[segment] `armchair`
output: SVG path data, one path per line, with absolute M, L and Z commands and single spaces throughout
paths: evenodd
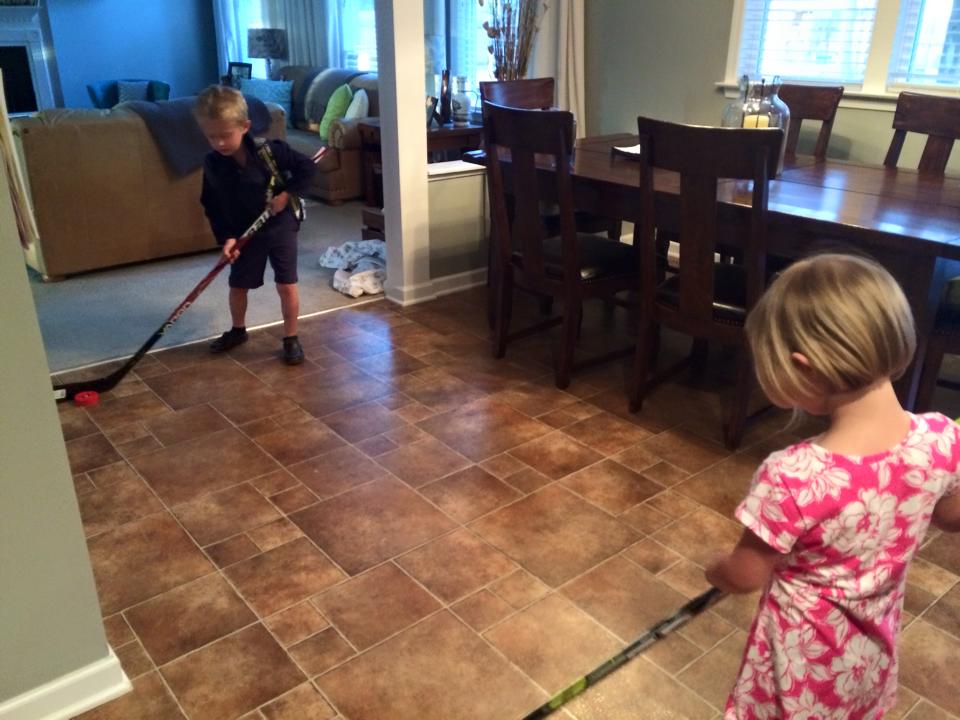
M 119 104 L 119 95 L 118 80 L 110 80 L 88 84 L 86 87 L 94 108 L 107 109 Z M 123 79 L 124 82 L 148 82 L 146 101 L 160 101 L 169 99 L 170 85 L 164 82 L 153 80 Z

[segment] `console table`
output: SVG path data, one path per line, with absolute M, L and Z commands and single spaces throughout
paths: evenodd
M 364 203 L 369 206 L 382 206 L 382 198 L 376 183 L 376 179 L 381 167 L 381 139 L 379 118 L 371 118 L 357 125 L 361 139 L 361 155 L 362 159 Z M 463 152 L 479 149 L 482 142 L 483 127 L 479 124 L 470 124 L 464 127 L 444 126 L 427 128 L 427 149 L 429 154 L 447 150 L 457 150 Z

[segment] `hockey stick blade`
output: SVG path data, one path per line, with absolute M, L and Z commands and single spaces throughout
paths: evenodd
M 80 392 L 94 391 L 99 394 L 113 389 L 185 312 L 228 263 L 222 257 L 207 274 L 191 291 L 143 345 L 119 368 L 103 378 L 56 385 L 53 387 L 54 399 L 58 402 L 71 400 Z M 269 207 L 260 214 L 237 241 L 236 248 L 241 249 L 255 232 L 262 228 L 272 215 L 272 211 Z
M 717 588 L 712 588 L 686 603 L 677 612 L 653 626 L 615 655 L 610 658 L 586 675 L 581 677 L 536 709 L 524 716 L 523 720 L 537 720 L 548 716 L 572 699 L 624 664 L 647 648 L 665 637 L 673 631 L 701 613 L 722 594 Z

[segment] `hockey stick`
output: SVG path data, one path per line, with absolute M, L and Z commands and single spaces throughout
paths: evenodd
M 705 610 L 722 593 L 716 588 L 712 588 L 683 605 L 677 612 L 652 627 L 618 653 L 584 676 L 580 678 L 539 707 L 524 717 L 523 720 L 536 720 L 547 717 L 571 699 L 577 696 L 650 646 Z
M 98 379 L 55 385 L 53 389 L 55 399 L 59 402 L 73 399 L 78 393 L 91 391 L 101 393 L 108 391 L 115 387 L 120 381 L 143 357 L 181 316 L 229 262 L 222 256 L 208 273 L 190 292 L 149 339 L 118 369 L 106 376 Z M 262 228 L 272 215 L 272 210 L 270 206 L 259 215 L 241 237 L 237 239 L 236 249 L 241 250 L 255 232 Z

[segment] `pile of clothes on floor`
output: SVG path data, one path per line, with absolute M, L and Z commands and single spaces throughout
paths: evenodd
M 333 279 L 333 287 L 338 291 L 352 297 L 358 297 L 363 294 L 377 294 L 383 292 L 383 285 L 386 278 L 386 245 L 383 240 L 371 239 L 372 240 L 349 241 L 338 247 L 328 248 L 319 259 L 319 266 L 336 270 Z

